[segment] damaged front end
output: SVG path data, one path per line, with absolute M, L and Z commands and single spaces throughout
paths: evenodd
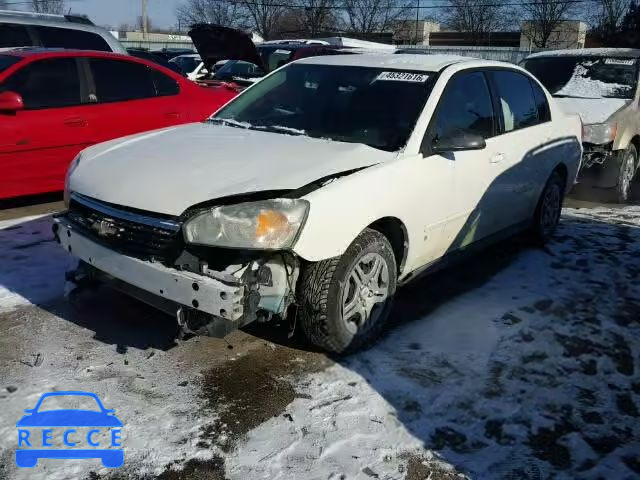
M 72 193 L 68 211 L 55 217 L 54 232 L 56 240 L 70 253 L 80 259 L 79 268 L 68 275 L 68 279 L 80 284 L 95 282 L 105 284 L 175 316 L 182 332 L 222 337 L 256 320 L 270 320 L 273 316 L 285 317 L 289 307 L 295 300 L 295 289 L 300 269 L 299 259 L 285 248 L 265 250 L 226 247 L 190 243 L 185 240 L 184 229 L 189 219 L 163 217 L 98 201 Z

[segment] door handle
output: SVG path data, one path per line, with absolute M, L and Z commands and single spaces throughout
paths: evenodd
M 168 112 L 167 114 L 166 112 L 166 117 L 173 119 L 180 119 L 182 115 L 181 112 Z
M 87 120 L 83 118 L 77 117 L 73 118 L 65 119 L 64 123 L 66 126 L 73 127 L 83 127 L 87 126 Z
M 505 156 L 503 153 L 495 153 L 490 159 L 490 163 L 499 163 L 503 161 Z

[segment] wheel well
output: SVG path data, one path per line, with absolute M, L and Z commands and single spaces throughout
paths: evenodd
M 389 241 L 393 250 L 399 274 L 403 270 L 408 250 L 408 237 L 405 225 L 397 218 L 393 217 L 386 217 L 381 219 L 380 219 L 368 226 L 368 228 L 375 230 L 383 234 Z
M 555 173 L 555 172 L 559 173 L 562 177 L 565 183 L 566 184 L 568 177 L 568 173 L 567 168 L 563 163 L 559 163 L 555 168 L 553 172 Z

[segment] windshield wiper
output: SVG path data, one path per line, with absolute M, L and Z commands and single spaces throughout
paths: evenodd
M 306 131 L 289 127 L 282 126 L 276 125 L 252 125 L 248 128 L 255 130 L 260 130 L 275 133 L 282 133 L 297 136 L 306 135 Z
M 208 118 L 205 122 L 215 123 L 227 126 L 238 128 L 249 129 L 251 126 L 251 124 L 244 122 L 240 122 L 236 120 L 232 119 L 217 118 Z

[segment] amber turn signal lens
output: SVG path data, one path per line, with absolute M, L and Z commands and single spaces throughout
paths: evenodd
M 286 216 L 281 212 L 270 210 L 264 210 L 257 216 L 256 223 L 256 238 L 259 239 L 268 237 L 276 234 L 289 233 L 290 225 Z

